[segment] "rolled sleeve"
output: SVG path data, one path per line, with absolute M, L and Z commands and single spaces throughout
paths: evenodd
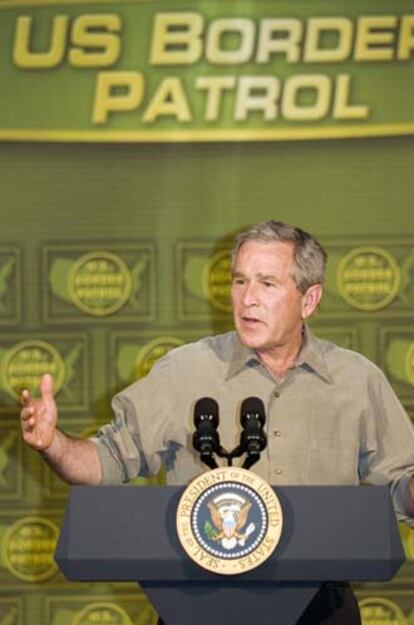
M 405 512 L 405 500 L 408 481 L 414 474 L 414 428 L 408 416 L 383 373 L 377 370 L 374 378 L 370 380 L 369 391 L 370 406 L 363 436 L 365 443 L 365 449 L 361 463 L 363 479 L 372 484 L 389 484 L 394 507 L 398 519 L 414 527 L 414 518 L 408 517 Z
M 123 483 L 122 474 L 120 468 L 113 455 L 110 451 L 105 442 L 105 439 L 96 436 L 89 439 L 96 445 L 102 473 L 101 485 L 119 485 Z
M 171 444 L 171 419 L 174 414 L 175 402 L 173 390 L 176 386 L 171 382 L 172 371 L 168 355 L 155 364 L 149 375 L 126 388 L 114 397 L 112 403 L 114 418 L 110 423 L 101 427 L 96 436 L 91 438 L 97 448 L 102 470 L 102 485 L 124 484 L 140 475 L 144 477 L 157 474 L 161 468 L 166 451 Z

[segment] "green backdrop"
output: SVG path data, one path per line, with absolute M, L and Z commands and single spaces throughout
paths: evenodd
M 63 68 L 13 73 L 8 44 L 3 40 L 0 119 L 0 179 L 2 192 L 0 258 L 0 542 L 0 625 L 35 625 L 150 624 L 155 616 L 134 584 L 78 584 L 66 582 L 53 564 L 52 553 L 68 490 L 46 467 L 35 451 L 23 447 L 19 436 L 17 398 L 22 385 L 36 386 L 42 371 L 52 370 L 56 376 L 62 428 L 73 434 L 89 434 L 110 417 L 110 398 L 116 390 L 146 373 L 157 358 L 176 345 L 231 328 L 228 299 L 228 244 L 235 232 L 251 223 L 272 218 L 289 221 L 313 232 L 328 249 L 330 260 L 324 301 L 312 325 L 321 335 L 365 354 L 383 368 L 410 416 L 414 419 L 414 212 L 412 112 L 408 81 L 413 61 L 360 64 L 354 78 L 357 82 L 363 68 L 369 82 L 373 72 L 382 89 L 358 93 L 375 108 L 384 128 L 368 137 L 371 120 L 359 122 L 356 136 L 326 139 L 318 126 L 342 129 L 343 123 L 284 123 L 291 135 L 280 135 L 256 114 L 236 127 L 224 116 L 195 140 L 178 121 L 162 120 L 164 135 L 152 134 L 157 127 L 146 128 L 145 142 L 132 116 L 116 122 L 126 135 L 83 135 L 82 119 L 85 74 L 74 76 Z M 357 585 L 365 625 L 403 625 L 414 622 L 414 532 L 401 528 L 407 561 L 391 584 Z M 192 9 L 213 19 L 215 15 L 288 15 L 333 15 L 329 2 L 300 2 L 294 12 L 286 2 L 249 4 L 181 3 L 174 10 Z M 94 3 L 93 12 L 136 11 L 123 23 L 125 42 L 119 68 L 127 66 L 136 18 L 154 7 L 148 3 Z M 3 31 L 19 15 L 80 12 L 83 5 L 25 5 L 13 1 L 0 7 Z M 374 4 L 337 2 L 335 15 L 377 14 L 388 15 L 410 11 L 408 2 Z M 30 105 L 30 89 L 38 89 L 42 96 L 31 104 L 36 114 L 24 116 Z M 297 138 L 305 126 L 316 133 L 313 141 Z M 188 77 L 187 67 L 176 66 L 173 75 Z M 251 125 L 253 133 L 240 140 L 240 132 Z M 171 9 L 171 3 L 157 2 L 156 10 Z M 285 72 L 299 72 L 299 67 L 282 65 Z M 65 109 L 61 103 L 62 94 L 71 99 Z M 318 72 L 332 71 L 332 65 L 319 67 Z M 300 106 L 311 106 L 310 93 Z M 391 102 L 399 102 L 394 117 Z M 228 134 L 213 133 L 224 128 Z

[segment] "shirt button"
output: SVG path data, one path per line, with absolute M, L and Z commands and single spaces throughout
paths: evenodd
M 275 391 L 274 390 L 273 395 L 275 398 L 279 398 L 280 394 L 280 392 L 279 391 Z
M 282 473 L 282 469 L 280 468 L 276 468 L 274 471 L 274 472 L 276 475 L 280 475 Z
M 278 430 L 274 430 L 273 433 L 275 437 L 277 437 L 281 436 L 281 432 Z

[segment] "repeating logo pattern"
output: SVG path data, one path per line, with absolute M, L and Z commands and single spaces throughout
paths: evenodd
M 386 325 L 381 329 L 379 342 L 381 355 L 379 364 L 389 379 L 399 397 L 403 402 L 406 407 L 414 407 L 414 333 L 411 325 Z
M 183 340 L 176 337 L 160 336 L 149 341 L 142 346 L 128 344 L 123 346 L 118 354 L 117 365 L 118 371 L 122 372 L 130 372 L 128 377 L 123 373 L 123 378 L 127 381 L 131 382 L 147 375 L 150 371 L 157 360 L 165 355 L 171 350 L 184 344 Z
M 37 340 L 19 342 L 7 351 L 2 366 L 2 375 L 5 387 L 14 398 L 19 399 L 23 389 L 37 390 L 42 376 L 46 373 L 53 375 L 55 382 L 55 390 L 57 394 L 62 387 L 65 377 L 65 367 L 63 359 L 60 354 L 53 345 L 45 341 Z
M 211 305 L 218 310 L 230 314 L 231 312 L 231 302 L 230 298 L 231 280 L 231 261 L 230 250 L 225 249 L 214 254 L 205 267 L 202 278 L 203 290 L 206 298 Z
M 107 602 L 97 602 L 86 606 L 76 614 L 72 621 L 72 625 L 89 625 L 92 623 L 109 623 L 112 625 L 134 625 L 129 615 L 123 608 L 113 603 Z
M 20 323 L 21 311 L 21 253 L 19 248 L 3 246 L 0 249 L 0 326 Z
M 231 259 L 229 246 L 225 245 L 217 249 L 214 241 L 203 243 L 184 241 L 178 244 L 176 250 L 176 271 L 179 278 L 180 287 L 177 300 L 178 309 L 177 314 L 179 319 L 186 322 L 199 321 L 209 321 L 213 315 L 225 320 L 231 320 L 230 288 L 231 284 Z
M 131 296 L 132 288 L 132 277 L 131 272 L 120 256 L 105 251 L 89 252 L 82 256 L 71 266 L 68 278 L 70 299 L 81 311 L 93 316 L 103 316 L 110 315 L 122 308 Z
M 395 299 L 399 291 L 401 282 L 401 270 L 392 254 L 385 248 L 364 246 L 353 249 L 341 259 L 338 268 L 338 284 L 339 292 L 350 305 L 358 309 L 372 311 L 384 308 Z
M 20 519 L 11 525 L 5 532 L 2 543 L 2 558 L 10 572 L 17 578 L 26 582 L 40 582 L 50 578 L 57 573 L 57 566 L 54 560 L 54 554 L 59 532 L 58 527 L 47 518 L 34 516 Z
M 46 623 L 52 625 L 157 625 L 157 617 L 154 610 L 143 595 L 131 588 L 127 594 L 125 588 L 121 588 L 122 584 L 112 584 L 112 588 L 106 587 L 107 592 L 105 596 L 84 591 L 88 588 L 88 584 L 83 584 L 81 589 L 77 588 L 69 594 L 52 592 L 46 599 L 44 615 Z
M 0 498 L 4 500 L 20 500 L 23 494 L 23 478 L 22 455 L 22 442 L 20 432 L 16 423 L 12 421 L 3 420 L 0 426 Z
M 363 625 L 376 625 L 380 623 L 384 625 L 408 625 L 408 621 L 404 613 L 396 602 L 384 597 L 369 597 L 360 601 L 359 605 L 361 613 L 361 617 Z
M 367 242 L 366 239 L 347 239 L 346 243 L 342 240 L 323 241 L 329 256 L 324 297 L 321 309 L 326 319 L 337 319 L 345 316 L 358 319 L 370 312 L 382 318 L 411 317 L 414 301 L 414 253 L 412 240 L 379 239 Z M 177 319 L 188 322 L 210 319 L 215 316 L 224 319 L 231 317 L 230 291 L 231 281 L 231 250 L 226 241 L 221 247 L 217 247 L 217 241 L 205 242 L 181 241 L 176 248 L 176 269 L 181 287 L 177 301 Z
M 89 373 L 87 363 L 89 346 L 86 335 L 74 332 L 43 335 L 36 338 L 24 339 L 20 336 L 14 335 L 9 335 L 2 342 L 0 346 L 0 413 L 16 411 L 16 402 L 20 397 L 21 391 L 27 387 L 35 396 L 39 391 L 39 386 L 42 376 L 46 373 L 53 374 L 55 385 L 55 392 L 59 397 L 60 409 L 64 412 L 66 408 L 72 411 L 86 408 Z
M 152 243 L 138 241 L 134 243 L 121 242 L 115 246 L 112 243 L 100 246 L 93 244 L 87 247 L 81 244 L 48 245 L 43 248 L 43 270 L 49 279 L 43 283 L 43 312 L 45 321 L 52 323 L 63 323 L 68 322 L 88 324 L 92 318 L 103 321 L 110 318 L 111 322 L 142 321 L 151 321 L 155 314 L 155 252 Z

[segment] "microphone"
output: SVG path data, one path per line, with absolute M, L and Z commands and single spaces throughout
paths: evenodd
M 247 456 L 242 467 L 248 469 L 260 459 L 260 452 L 264 450 L 267 444 L 267 438 L 263 429 L 266 419 L 263 401 L 257 397 L 248 397 L 242 403 L 240 413 L 240 420 L 243 430 L 241 436 L 241 446 L 247 454 Z
M 193 435 L 193 447 L 200 453 L 200 457 L 203 462 L 212 469 L 218 467 L 217 463 L 212 454 L 221 450 L 217 429 L 219 422 L 219 410 L 218 403 L 213 399 L 209 397 L 204 397 L 197 400 L 194 409 L 194 423 L 196 430 Z

